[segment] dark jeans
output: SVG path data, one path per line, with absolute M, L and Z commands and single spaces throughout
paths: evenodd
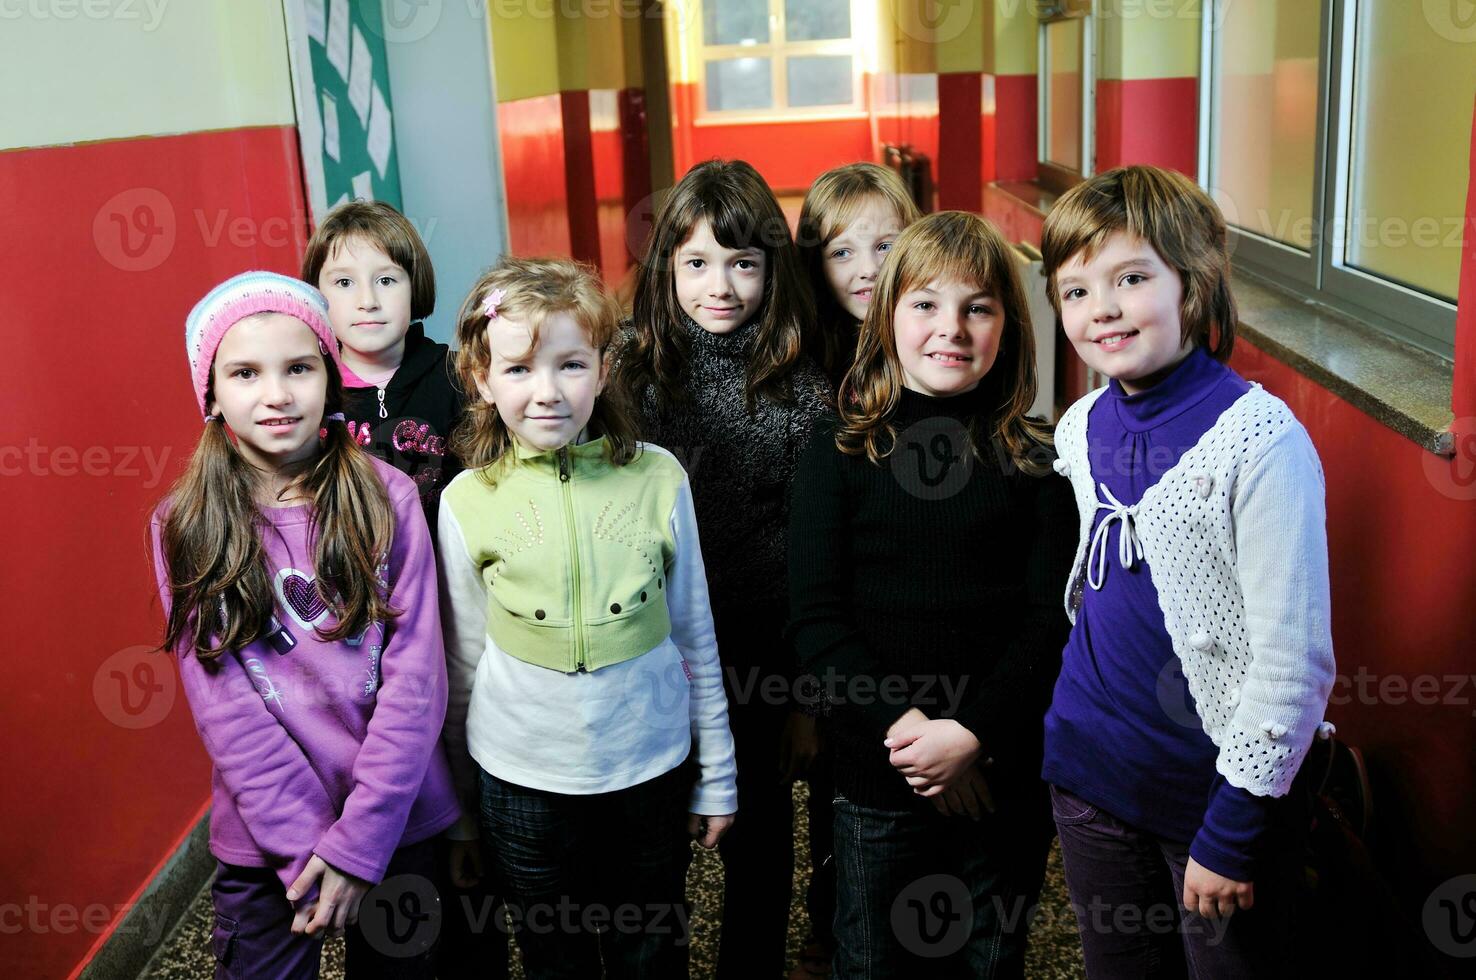
M 736 699 L 730 690 L 729 720 L 735 743 L 739 815 L 718 846 L 724 864 L 724 898 L 717 970 L 718 980 L 740 980 L 780 976 L 784 967 L 793 872 L 794 840 L 792 786 L 781 781 L 779 748 L 789 707 Z
M 273 869 L 236 866 L 219 862 L 212 890 L 215 918 L 212 940 L 217 980 L 313 980 L 319 976 L 323 932 L 312 937 L 290 933 L 294 912 L 279 878 Z M 435 847 L 430 840 L 400 848 L 393 854 L 382 883 L 364 897 L 358 923 L 346 929 L 346 975 L 353 980 L 392 978 L 396 980 L 431 980 L 435 975 L 433 960 L 441 917 L 433 884 Z
M 1164 839 L 1134 827 L 1070 792 L 1051 786 L 1051 802 L 1060 840 L 1066 880 L 1080 929 L 1087 973 L 1091 980 L 1118 978 L 1269 978 L 1290 975 L 1291 921 L 1300 854 L 1286 833 L 1272 835 L 1275 851 L 1255 881 L 1253 908 L 1211 921 L 1181 907 L 1189 845 Z
M 1050 836 L 1043 806 L 1014 803 L 978 821 L 921 810 L 894 811 L 860 806 L 839 795 L 834 799 L 837 878 L 835 977 L 839 980 L 879 980 L 883 978 L 1022 978 L 1029 919 L 1040 889 Z
M 436 886 L 442 897 L 442 927 L 435 956 L 437 980 L 505 980 L 509 975 L 508 934 L 502 919 L 502 903 L 494 884 L 494 870 L 490 856 L 483 847 L 484 876 L 481 882 L 469 889 L 459 889 L 449 880 L 450 843 L 443 837 L 437 839 L 435 848 Z
M 612 978 L 686 978 L 690 919 L 685 899 L 685 876 L 691 860 L 690 840 L 686 832 L 687 804 L 694 772 L 685 764 L 661 776 L 621 791 L 583 796 L 559 794 L 523 787 L 481 772 L 481 824 L 500 887 L 504 888 L 513 933 L 523 954 L 524 971 L 529 980 L 599 978 L 602 958 L 605 975 Z

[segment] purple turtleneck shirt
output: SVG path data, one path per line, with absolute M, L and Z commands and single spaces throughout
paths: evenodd
M 1202 866 L 1237 881 L 1253 880 L 1259 843 L 1271 822 L 1275 802 L 1231 785 L 1216 770 L 1217 749 L 1202 727 L 1166 628 L 1151 570 L 1142 558 L 1124 568 L 1117 558 L 1120 521 L 1108 529 L 1106 574 L 1100 590 L 1086 586 L 1046 720 L 1043 778 L 1096 805 L 1129 824 L 1171 841 L 1190 842 L 1190 855 Z M 1215 423 L 1223 412 L 1251 388 L 1248 382 L 1198 347 L 1156 386 L 1129 396 L 1115 379 L 1087 416 L 1087 447 L 1093 485 L 1104 485 L 1123 505 L 1133 506 Z M 1111 512 L 1098 509 L 1090 532 Z

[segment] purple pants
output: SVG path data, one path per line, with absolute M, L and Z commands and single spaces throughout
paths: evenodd
M 219 864 L 212 890 L 215 920 L 212 938 L 216 980 L 316 980 L 319 974 L 323 935 L 294 935 L 290 929 L 294 914 L 280 879 L 272 869 Z M 436 887 L 433 839 L 399 848 L 392 857 L 382 882 L 365 895 L 357 924 L 346 928 L 346 973 L 349 978 L 394 978 L 398 980 L 434 980 L 434 951 L 443 918 Z
M 1060 841 L 1066 881 L 1079 926 L 1088 980 L 1158 978 L 1245 978 L 1259 980 L 1291 974 L 1291 919 L 1300 857 L 1289 830 L 1273 840 L 1275 854 L 1256 876 L 1253 907 L 1213 921 L 1182 908 L 1185 871 L 1189 857 L 1189 844 L 1166 840 L 1125 823 L 1104 810 L 1056 786 L 1050 786 L 1051 806 Z

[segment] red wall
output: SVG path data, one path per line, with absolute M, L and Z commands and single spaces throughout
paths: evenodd
M 1194 78 L 1167 78 L 1143 80 L 1098 80 L 1096 90 L 1096 171 L 1101 172 L 1123 165 L 1142 164 L 1177 170 L 1193 178 L 1197 171 L 1198 80 Z
M 566 183 L 564 126 L 561 95 L 551 95 L 500 103 L 497 107 L 509 223 L 510 251 L 519 256 L 553 255 L 571 255 L 568 190 Z
M 0 309 L 11 342 L 2 363 L 6 410 L 0 418 L 0 508 L 10 516 L 0 577 L 9 627 L 8 681 L 0 695 L 0 738 L 12 766 L 0 837 L 4 900 L 34 907 L 21 931 L 4 937 L 4 963 L 13 976 L 65 976 L 78 964 L 196 820 L 208 798 L 209 766 L 167 655 L 147 652 L 159 642 L 161 621 L 146 540 L 147 516 L 182 468 L 201 428 L 183 353 L 184 317 L 214 283 L 250 267 L 295 273 L 305 240 L 305 212 L 295 129 L 274 127 L 0 152 L 0 262 L 8 271 Z

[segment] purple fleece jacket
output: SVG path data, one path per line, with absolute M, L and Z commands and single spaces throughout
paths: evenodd
M 414 482 L 388 464 L 373 460 L 392 502 L 397 524 L 385 574 L 392 607 L 403 613 L 387 626 L 371 625 L 362 637 L 323 643 L 311 627 L 331 619 L 313 585 L 313 544 L 309 506 L 261 508 L 267 525 L 262 541 L 278 605 L 271 635 L 235 652 L 222 654 L 215 669 L 207 669 L 192 652 L 179 658 L 181 679 L 200 735 L 213 764 L 210 851 L 224 863 L 275 869 L 285 886 L 291 886 L 313 853 L 343 872 L 377 883 L 396 848 L 426 839 L 457 821 L 459 811 L 440 737 L 448 694 L 432 545 Z M 167 501 L 155 515 L 152 527 L 156 573 L 166 615 L 171 598 L 160 544 Z

